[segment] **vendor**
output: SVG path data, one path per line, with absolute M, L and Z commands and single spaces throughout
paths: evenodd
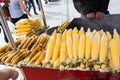
M 98 19 L 102 18 L 107 14 L 109 14 L 108 8 L 109 2 L 111 0 L 91 0 L 93 1 L 89 0 L 73 0 L 74 5 L 77 11 L 82 14 L 82 17 L 86 17 L 90 19 Z

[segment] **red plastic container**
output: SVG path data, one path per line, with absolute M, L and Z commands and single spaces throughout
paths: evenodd
M 88 71 L 72 70 L 67 70 L 61 71 L 58 69 L 43 68 L 37 67 L 29 67 L 23 66 L 22 69 L 25 75 L 26 79 L 27 80 L 120 80 L 120 73 L 114 73 L 106 72 L 92 71 Z

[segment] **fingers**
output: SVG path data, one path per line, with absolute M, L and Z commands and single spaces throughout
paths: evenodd
M 87 14 L 87 18 L 91 19 L 95 19 L 95 14 L 92 12 Z
M 96 15 L 96 19 L 100 19 L 104 17 L 105 15 L 105 13 L 101 12 L 97 12 Z

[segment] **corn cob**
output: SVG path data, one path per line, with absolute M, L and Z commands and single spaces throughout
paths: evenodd
M 92 34 L 93 33 L 94 36 L 97 32 L 96 30 L 93 30 Z
M 1 58 L 1 62 L 5 62 L 5 61 L 8 57 L 10 53 L 11 52 L 7 52 L 7 54 Z
M 26 49 L 28 44 L 29 44 L 32 39 L 33 38 L 28 38 L 28 39 L 23 46 L 22 49 Z
M 61 39 L 62 35 L 61 33 L 57 33 L 56 39 Z
M 40 57 L 39 55 L 39 57 L 35 63 L 36 65 L 40 65 L 45 58 L 46 54 L 44 51 L 41 55 Z
M 66 60 L 67 56 L 67 46 L 65 41 L 62 41 L 60 51 L 60 63 L 61 63 Z
M 29 32 L 19 32 L 21 33 L 16 33 L 16 36 L 20 36 L 25 35 Z
M 52 58 L 52 62 L 53 64 L 55 60 L 56 62 L 56 60 L 60 54 L 61 41 L 61 39 L 57 39 L 55 45 L 53 52 Z
M 54 69 L 55 68 L 59 67 L 60 63 L 60 57 L 58 57 L 55 61 L 53 65 Z
M 17 49 L 21 49 L 23 45 L 24 45 L 28 38 L 24 38 L 21 42 L 21 43 L 18 47 Z
M 119 39 L 119 35 L 116 29 L 114 29 L 113 32 L 113 38 L 115 39 Z
M 100 63 L 102 63 L 106 60 L 108 51 L 108 39 L 106 35 L 104 34 L 101 38 L 100 51 L 99 55 L 99 59 Z
M 31 25 L 27 24 L 25 25 L 16 25 L 16 28 L 19 29 L 30 28 L 31 28 Z
M 72 60 L 73 56 L 73 48 L 72 35 L 72 30 L 70 28 L 67 32 L 66 42 L 67 44 L 67 54 L 69 59 Z
M 111 36 L 110 32 L 107 31 L 106 34 L 108 38 L 109 42 L 112 38 L 112 34 Z
M 79 35 L 84 34 L 84 28 L 82 26 L 81 29 L 79 31 Z
M 31 31 L 31 28 L 25 28 L 21 29 L 17 29 L 16 32 L 19 33 L 23 32 L 27 32 Z
M 7 45 L 0 47 L 0 53 L 4 52 L 7 47 L 8 47 L 8 43 Z
M 39 51 L 28 63 L 29 64 L 31 64 L 37 60 L 40 55 L 41 57 L 41 55 L 43 51 Z
M 85 55 L 85 42 L 86 44 L 85 34 L 83 34 L 80 36 L 79 43 L 79 51 L 78 49 L 79 53 L 78 52 L 79 59 L 84 59 Z
M 78 48 L 79 44 L 78 46 L 79 40 L 78 29 L 75 27 L 73 30 L 73 57 L 75 61 L 77 60 L 78 56 Z
M 85 35 L 86 35 L 86 39 L 85 48 L 85 58 L 86 60 L 90 59 L 91 52 L 92 46 L 92 41 L 93 43 L 92 39 L 92 35 L 93 36 L 89 28 L 88 29 Z
M 45 62 L 49 62 L 51 60 L 53 53 L 55 44 L 55 40 L 56 41 L 54 37 L 50 37 L 50 39 L 48 43 L 48 46 L 46 52 Z
M 65 30 L 62 35 L 62 41 L 66 41 L 66 39 L 67 31 Z
M 99 32 L 99 34 L 101 37 L 104 33 L 103 29 L 102 28 Z
M 92 46 L 91 57 L 92 60 L 97 60 L 98 58 L 99 52 L 100 40 L 100 35 L 97 33 L 96 33 L 93 38 L 93 42 Z
M 120 52 L 118 47 L 118 43 L 117 39 L 112 39 L 110 45 L 110 53 L 111 51 L 110 55 L 111 53 L 111 58 L 113 66 L 113 70 L 118 70 L 120 67 L 120 61 L 119 52 Z

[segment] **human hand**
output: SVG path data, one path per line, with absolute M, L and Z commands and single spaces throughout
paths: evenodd
M 105 15 L 105 13 L 101 12 L 97 12 L 96 15 L 96 19 L 100 19 L 104 17 Z
M 92 12 L 87 14 L 87 18 L 92 19 L 96 18 L 95 17 L 95 14 Z
M 15 68 L 6 68 L 1 70 L 0 71 L 0 80 L 10 80 L 8 79 L 16 80 L 17 79 L 19 74 Z

